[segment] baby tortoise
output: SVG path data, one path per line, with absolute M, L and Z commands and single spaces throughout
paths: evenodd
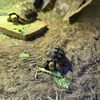
M 19 22 L 23 24 L 31 22 L 36 20 L 37 15 L 37 11 L 31 2 L 23 1 L 25 2 L 23 2 L 13 5 L 11 12 L 9 14 L 8 21 L 15 22 Z
M 69 60 L 66 58 L 65 53 L 62 48 L 58 47 L 55 47 L 51 49 L 52 50 L 47 51 L 46 58 L 46 60 L 44 64 L 45 69 L 52 71 L 58 71 L 62 73 L 60 74 L 64 74 L 68 72 L 68 71 L 72 71 L 71 67 L 72 69 L 72 66 Z

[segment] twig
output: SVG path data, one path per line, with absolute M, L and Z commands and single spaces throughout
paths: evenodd
M 91 87 L 90 88 L 93 93 L 94 95 L 95 93 Z
M 85 74 L 88 74 L 90 71 L 91 70 L 96 66 L 92 66 Z
M 87 72 L 85 72 L 84 76 L 90 72 L 95 66 L 91 67 Z M 76 82 L 80 83 L 80 81 L 85 79 L 85 77 L 80 79 Z
M 47 99 L 52 100 L 54 100 L 49 96 L 48 95 Z
M 38 75 L 37 69 L 35 72 L 34 78 L 36 79 Z
M 57 91 L 56 92 L 56 100 L 59 100 L 59 95 Z
M 30 94 L 27 92 L 26 92 L 28 96 L 29 100 L 31 100 Z

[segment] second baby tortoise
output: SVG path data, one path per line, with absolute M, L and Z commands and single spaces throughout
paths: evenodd
M 72 67 L 73 67 L 71 62 L 65 55 L 65 54 L 64 50 L 60 47 L 55 47 L 48 49 L 46 55 L 45 63 L 44 64 L 44 68 L 51 71 L 58 71 L 63 75 L 64 75 L 69 71 L 73 72 L 72 71 Z
M 61 71 L 61 68 L 63 64 L 62 63 L 64 62 L 61 62 L 65 60 L 65 54 L 63 50 L 61 49 L 63 48 L 56 47 L 54 48 L 50 49 L 52 50 L 47 51 L 46 57 L 46 61 L 45 66 L 47 69 L 52 70 L 52 71 L 57 70 Z M 60 65 L 60 63 L 61 63 L 61 64 Z

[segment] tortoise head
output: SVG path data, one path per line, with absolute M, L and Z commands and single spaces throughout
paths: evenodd
M 14 13 L 10 14 L 9 13 L 8 21 L 14 22 L 18 21 L 18 15 Z

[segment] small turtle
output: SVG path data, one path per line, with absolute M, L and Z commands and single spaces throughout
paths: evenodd
M 51 58 L 54 59 L 60 59 L 66 56 L 65 55 L 65 54 L 62 48 L 58 47 L 56 47 L 52 48 L 52 49 L 47 51 L 47 57 L 51 59 Z
M 58 71 L 63 75 L 64 75 L 69 71 L 73 72 L 72 71 L 72 67 L 73 67 L 71 62 L 65 55 L 65 53 L 62 48 L 58 47 L 53 47 L 55 48 L 52 48 L 47 51 L 46 58 L 44 65 L 45 69 L 52 71 Z
M 47 52 L 46 57 L 47 55 L 46 61 L 44 65 L 46 69 L 54 71 L 61 71 L 61 67 L 62 67 L 65 60 L 66 59 L 65 54 L 62 48 L 56 47 L 52 49 Z
M 26 1 L 13 5 L 11 12 L 9 14 L 8 21 L 15 22 L 19 22 L 23 24 L 30 22 L 35 21 L 37 16 L 37 10 L 36 9 L 31 2 L 27 2 Z

